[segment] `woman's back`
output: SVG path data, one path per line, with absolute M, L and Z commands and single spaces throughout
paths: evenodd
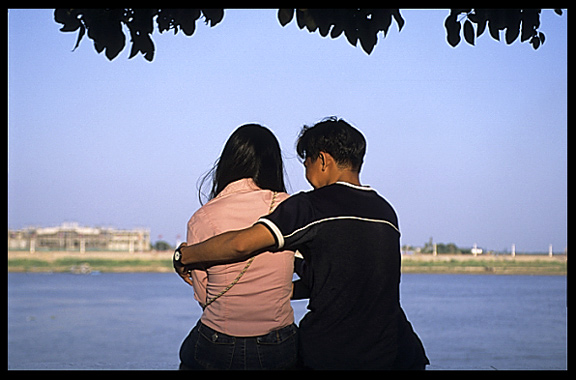
M 286 251 L 274 253 L 267 252 L 257 256 L 240 281 L 225 294 L 207 307 L 202 316 L 201 321 L 210 328 L 229 335 L 241 337 L 263 335 L 291 324 L 294 320 L 290 300 L 292 289 L 293 261 L 293 252 Z M 276 205 L 288 197 L 287 193 L 277 193 L 275 197 L 273 191 L 260 189 L 252 179 L 245 178 L 231 183 L 213 199 L 197 211 L 188 222 L 187 244 L 194 244 L 226 231 L 241 229 L 251 226 L 263 215 L 268 214 L 272 203 Z M 195 297 L 203 306 L 209 298 L 213 298 L 234 280 L 246 265 L 246 261 L 230 264 L 213 266 L 204 271 L 195 269 L 191 274 L 194 282 Z

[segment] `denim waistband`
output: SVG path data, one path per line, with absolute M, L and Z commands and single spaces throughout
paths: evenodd
M 249 337 L 237 337 L 228 335 L 217 331 L 207 326 L 200 321 L 198 323 L 199 333 L 203 335 L 214 343 L 234 343 L 238 340 L 246 339 L 247 340 L 254 339 L 257 343 L 266 344 L 275 344 L 280 343 L 297 333 L 297 328 L 294 323 L 280 329 L 272 331 L 265 335 Z

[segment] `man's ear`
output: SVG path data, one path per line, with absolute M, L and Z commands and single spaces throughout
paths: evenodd
M 318 158 L 319 159 L 321 160 L 322 164 L 322 171 L 324 171 L 326 170 L 327 158 L 325 153 L 324 152 L 320 152 Z
M 319 154 L 318 159 L 321 159 L 322 165 L 322 171 L 325 171 L 327 167 L 332 165 L 336 165 L 336 161 L 335 160 L 329 153 L 323 152 L 321 151 Z

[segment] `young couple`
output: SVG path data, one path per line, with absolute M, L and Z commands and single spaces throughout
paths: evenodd
M 194 290 L 194 296 L 204 309 L 202 316 L 183 343 L 180 351 L 181 369 L 424 369 L 428 362 L 423 346 L 401 308 L 399 297 L 400 269 L 400 234 L 396 214 L 390 204 L 369 187 L 360 185 L 359 175 L 366 147 L 364 136 L 344 120 L 332 117 L 302 129 L 297 144 L 297 153 L 304 161 L 307 179 L 314 189 L 288 197 L 285 191 L 281 153 L 277 139 L 267 128 L 253 124 L 241 126 L 230 136 L 214 169 L 211 200 L 199 209 L 189 221 L 187 241 L 176 250 L 173 261 L 176 271 Z M 309 299 L 308 312 L 296 328 L 290 301 L 292 297 Z M 295 261 L 294 253 L 297 249 L 305 259 Z M 293 284 L 292 275 L 295 267 L 300 279 Z

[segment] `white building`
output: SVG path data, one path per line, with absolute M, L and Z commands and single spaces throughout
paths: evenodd
M 64 223 L 60 226 L 40 228 L 32 227 L 19 230 L 8 230 L 8 250 L 33 251 L 77 251 L 81 252 L 92 251 L 117 251 L 140 252 L 150 250 L 150 229 L 117 230 L 112 228 L 92 227 L 83 227 L 75 223 Z
M 478 248 L 476 243 L 474 243 L 474 245 L 472 249 L 471 248 L 471 253 L 475 256 L 476 256 L 483 253 L 483 250 L 480 248 Z

